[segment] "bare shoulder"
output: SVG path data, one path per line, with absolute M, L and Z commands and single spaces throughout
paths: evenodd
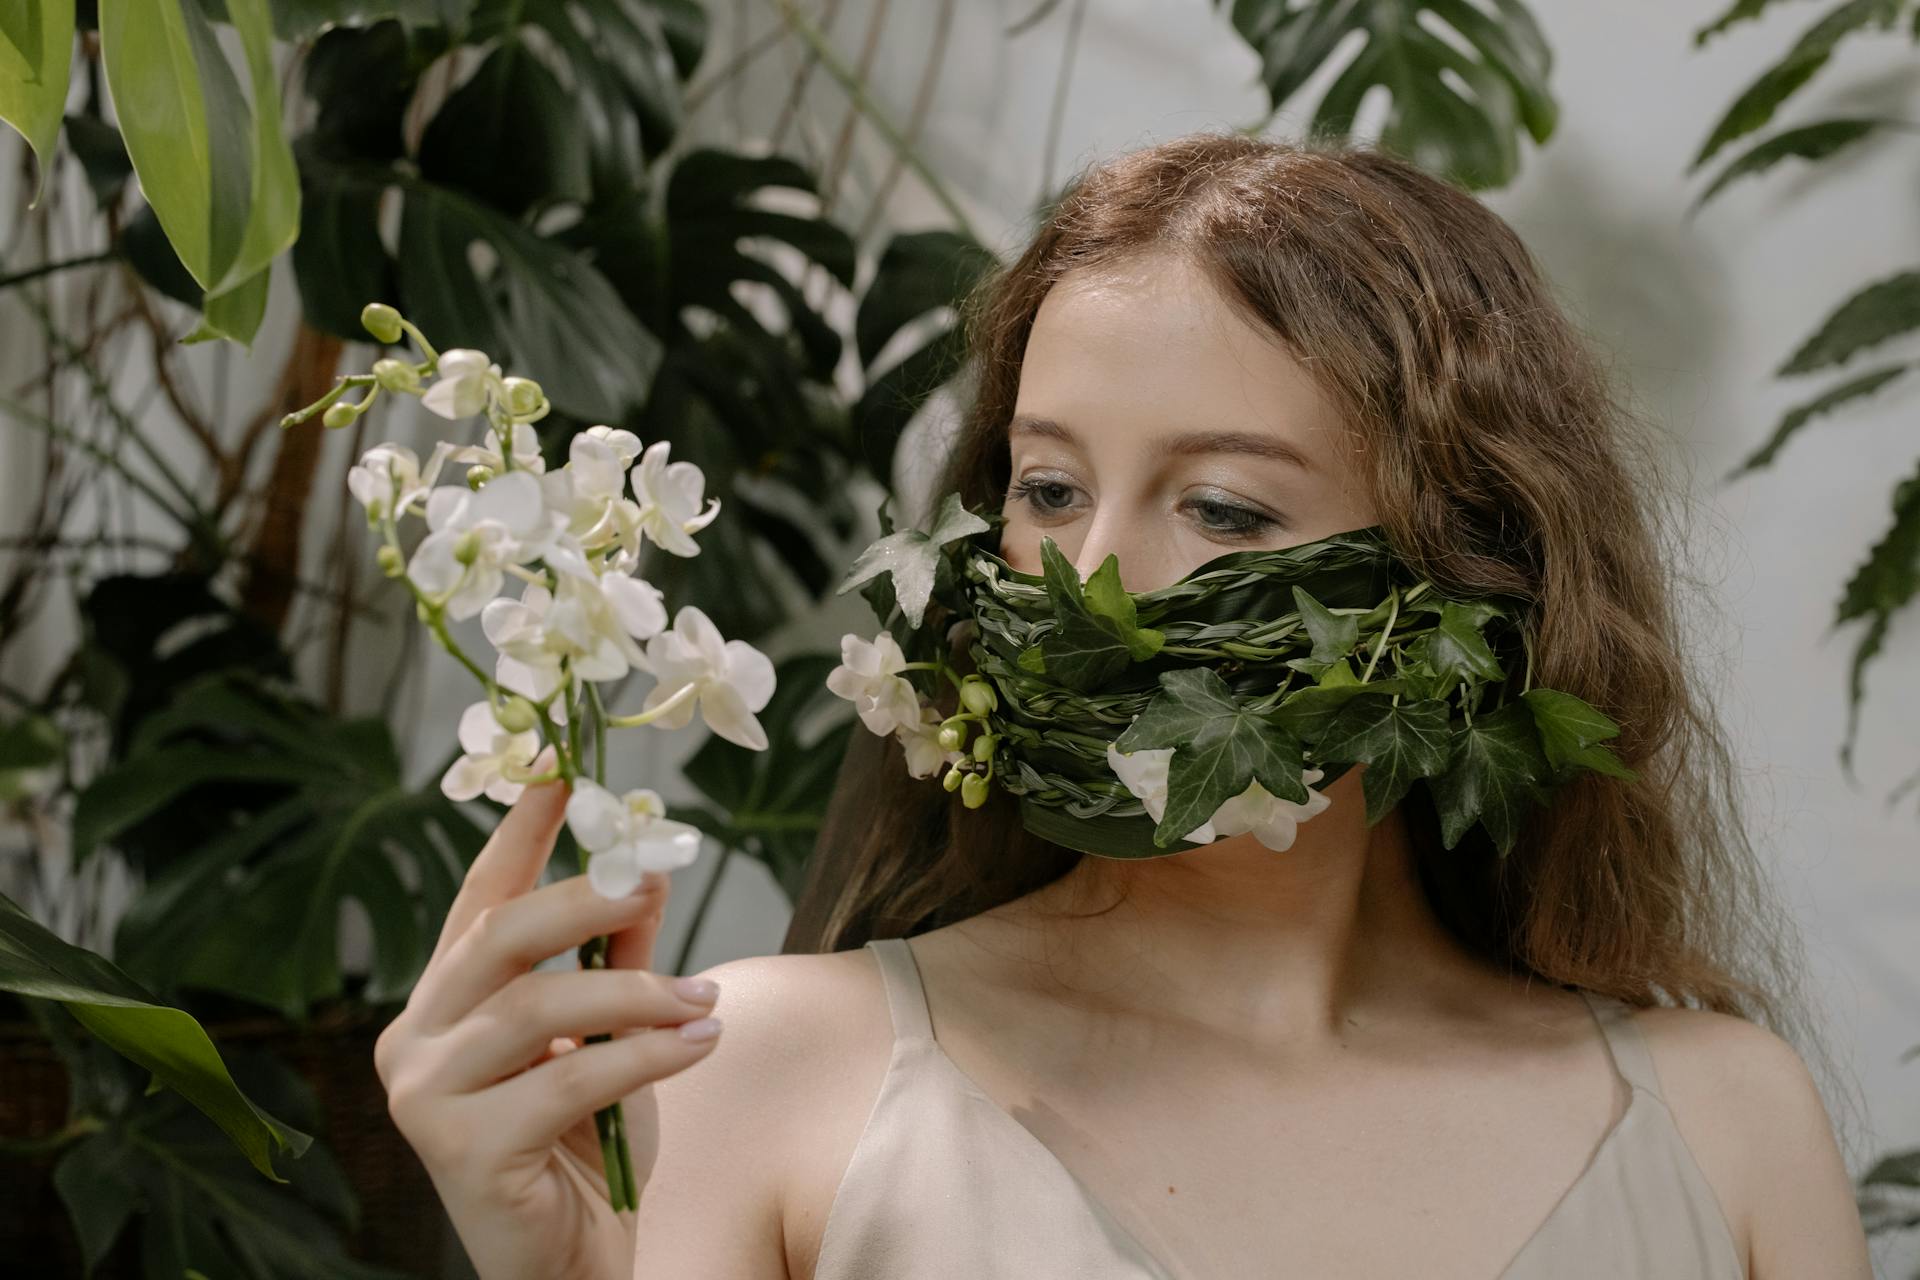
M 1667 1105 L 1682 1136 L 1718 1196 L 1745 1255 L 1749 1280 L 1819 1275 L 1844 1280 L 1872 1280 L 1870 1258 L 1845 1165 L 1824 1100 L 1799 1051 L 1772 1030 L 1739 1017 L 1706 1010 L 1660 1007 L 1635 1010 L 1631 1017 L 1646 1039 Z
M 811 1219 L 825 1214 L 819 1195 L 823 1184 L 829 1200 L 888 1060 L 892 1034 L 878 972 L 872 956 L 858 949 L 834 953 L 755 956 L 731 960 L 700 971 L 721 988 L 714 1011 L 724 1027 L 714 1050 L 689 1069 L 657 1082 L 653 1090 L 659 1121 L 659 1151 L 638 1218 L 642 1275 L 712 1275 L 771 1280 L 811 1273 L 811 1258 L 804 1255 Z

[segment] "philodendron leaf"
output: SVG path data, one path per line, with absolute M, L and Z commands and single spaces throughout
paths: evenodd
M 291 245 L 298 233 L 300 192 L 294 160 L 282 126 L 267 0 L 226 0 L 225 14 L 238 34 L 243 63 L 237 72 L 199 3 L 129 3 L 120 0 L 100 6 L 102 58 L 125 144 L 142 189 L 180 259 L 213 304 L 231 290 L 242 295 L 207 311 L 207 334 L 251 341 L 266 288 L 262 274 L 274 257 Z
M 1043 537 L 1041 547 L 1044 580 L 1055 612 L 1056 626 L 1039 642 L 1037 658 L 1022 654 L 1023 669 L 1042 671 L 1053 681 L 1083 692 L 1098 687 L 1136 661 L 1143 661 L 1158 653 L 1164 641 L 1163 633 L 1138 626 L 1135 602 L 1120 584 L 1117 556 L 1111 553 L 1082 586 L 1078 572 L 1052 539 Z
M 1274 796 L 1304 804 L 1309 797 L 1303 779 L 1301 741 L 1274 721 L 1241 708 L 1226 682 L 1210 668 L 1196 667 L 1162 672 L 1159 693 L 1113 744 L 1126 754 L 1143 749 L 1174 748 L 1168 776 L 1168 799 L 1153 838 L 1164 847 L 1171 847 L 1187 833 L 1210 821 L 1221 805 L 1257 781 Z
M 1477 819 L 1486 827 L 1502 857 L 1510 851 L 1526 813 L 1547 798 L 1543 783 L 1548 769 L 1531 705 L 1517 699 L 1479 717 L 1457 734 L 1449 769 L 1429 782 L 1440 821 L 1443 847 L 1451 849 Z
M 920 627 L 933 589 L 935 574 L 945 546 L 954 541 L 991 528 L 987 521 L 967 510 L 956 492 L 946 495 L 929 531 L 901 530 L 882 537 L 863 550 L 835 590 L 839 595 L 885 572 L 891 576 L 896 600 L 911 627 Z
M 60 130 L 73 56 L 75 9 L 73 0 L 3 0 L 0 4 L 0 119 L 21 132 L 37 158 L 38 177 L 33 200 L 35 204 L 44 185 Z
M 272 1151 L 287 1148 L 298 1158 L 312 1142 L 311 1136 L 288 1126 L 258 1108 L 237 1088 L 209 1037 L 198 1022 L 182 1010 L 162 1005 L 106 958 L 67 943 L 35 921 L 4 895 L 0 895 L 0 988 L 27 997 L 58 1001 L 101 1042 L 154 1073 L 149 1093 L 164 1083 L 215 1121 L 262 1174 L 276 1182 L 288 1181 L 273 1170 Z
M 1580 768 L 1586 768 L 1623 780 L 1633 781 L 1639 775 L 1626 766 L 1606 747 L 1598 745 L 1602 740 L 1618 736 L 1618 724 L 1578 697 L 1561 691 L 1534 688 L 1521 695 L 1531 710 L 1548 763 L 1557 774 Z
M 1353 762 L 1368 765 L 1361 777 L 1368 824 L 1373 825 L 1401 800 L 1416 779 L 1435 775 L 1447 766 L 1451 707 L 1442 699 L 1403 700 L 1397 704 L 1385 694 L 1350 699 L 1332 719 L 1314 748 L 1315 760 L 1326 763 Z M 1362 687 L 1374 693 L 1372 684 Z

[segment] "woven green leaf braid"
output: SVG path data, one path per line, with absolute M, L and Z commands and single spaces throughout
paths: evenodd
M 1377 525 L 1278 550 L 1232 552 L 1208 561 L 1174 584 L 1137 595 L 1120 589 L 1117 558 L 1111 555 L 1084 583 L 1050 538 L 1041 541 L 1042 574 L 1021 573 L 989 549 L 1001 516 L 965 518 L 957 495 L 948 495 L 931 535 L 915 534 L 914 604 L 930 578 L 930 600 L 917 626 L 897 609 L 887 573 L 862 556 L 864 593 L 911 663 L 923 694 L 943 677 L 961 687 L 962 711 L 944 724 L 939 745 L 958 752 L 971 729 L 983 730 L 944 781 L 976 805 L 992 783 L 1019 797 L 1026 828 L 1066 847 L 1113 857 L 1150 857 L 1196 846 L 1182 838 L 1255 782 L 1276 798 L 1305 802 L 1302 769 L 1319 768 L 1329 782 L 1361 762 L 1367 821 L 1375 824 L 1418 782 L 1429 787 L 1448 849 L 1478 822 L 1504 856 L 1527 813 L 1583 768 L 1630 781 L 1635 776 L 1601 743 L 1619 727 L 1577 696 L 1532 686 L 1531 659 L 1515 601 L 1449 598 L 1394 557 Z M 1124 752 L 1173 748 L 1163 817 L 1157 824 L 1109 764 L 1108 747 Z M 962 679 L 946 661 L 948 629 L 963 625 L 976 674 Z

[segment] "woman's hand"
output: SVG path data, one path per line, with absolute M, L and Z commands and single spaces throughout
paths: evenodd
M 528 787 L 500 823 L 464 878 L 431 958 L 402 1013 L 379 1035 L 374 1058 L 394 1122 L 422 1160 L 481 1279 L 630 1280 L 636 1252 L 631 1213 L 611 1209 L 594 1112 L 644 1090 L 624 1111 L 636 1184 L 643 1187 L 656 1155 L 658 1128 L 649 1085 L 702 1059 L 714 1046 L 718 1023 L 707 1017 L 717 994 L 648 971 L 671 879 L 650 872 L 638 893 L 620 900 L 604 899 L 581 874 L 535 889 L 555 842 L 569 791 L 563 781 Z M 612 935 L 606 970 L 533 971 L 533 965 L 601 934 Z M 583 1046 L 586 1036 L 611 1032 L 615 1039 Z

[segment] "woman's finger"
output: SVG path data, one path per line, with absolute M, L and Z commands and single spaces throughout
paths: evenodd
M 466 874 L 444 922 L 428 968 L 436 964 L 482 910 L 527 892 L 537 885 L 554 846 L 570 792 L 564 780 L 526 787 L 494 830 Z M 536 758 L 533 768 L 541 773 L 555 763 L 551 745 Z

